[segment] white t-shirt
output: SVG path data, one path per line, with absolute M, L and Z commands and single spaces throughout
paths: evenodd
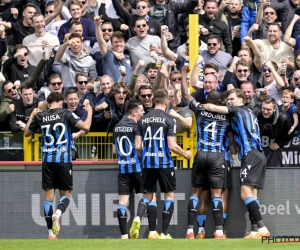
M 48 42 L 50 47 L 50 52 L 53 48 L 56 50 L 58 49 L 60 45 L 59 41 L 57 37 L 46 32 L 44 36 L 40 37 L 37 37 L 36 34 L 32 34 L 25 37 L 23 41 L 23 45 L 27 46 L 27 47 L 29 51 L 29 56 L 28 60 L 31 65 L 36 66 L 43 57 L 43 48 L 42 44 L 43 40 Z
M 281 98 L 280 100 L 281 94 L 281 90 L 279 90 L 277 89 L 275 80 L 270 84 L 265 87 L 268 89 L 268 96 L 272 97 L 276 102 L 278 105 L 282 105 Z

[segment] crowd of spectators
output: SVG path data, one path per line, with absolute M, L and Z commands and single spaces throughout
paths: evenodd
M 52 92 L 61 92 L 65 98 L 65 106 L 73 111 L 84 120 L 86 115 L 81 106 L 88 101 L 94 110 L 91 132 L 112 132 L 114 126 L 125 114 L 128 100 L 134 98 L 140 99 L 147 113 L 153 106 L 153 93 L 159 88 L 166 88 L 169 93 L 170 102 L 166 111 L 178 121 L 178 133 L 190 130 L 192 122 L 192 114 L 181 94 L 181 84 L 185 83 L 196 90 L 192 95 L 199 103 L 206 103 L 207 94 L 213 89 L 225 93 L 232 88 L 240 88 L 246 95 L 246 106 L 257 115 L 262 136 L 267 136 L 271 139 L 267 150 L 279 150 L 294 136 L 299 136 L 298 111 L 300 104 L 300 22 L 300 0 L 294 0 L 221 0 L 67 0 L 43 1 L 31 0 L 1 0 L 0 13 L 0 55 L 2 62 L 0 77 L 1 84 L 0 131 L 22 132 L 32 110 L 35 106 L 43 109 L 47 108 L 46 97 Z M 189 14 L 199 14 L 199 52 L 194 68 L 189 68 Z M 85 135 L 84 131 L 74 131 L 74 138 Z

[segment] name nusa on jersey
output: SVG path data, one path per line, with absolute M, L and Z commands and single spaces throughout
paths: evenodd
M 227 115 L 210 112 L 205 110 L 202 105 L 198 101 L 192 100 L 189 104 L 189 108 L 195 113 L 197 126 L 197 149 L 203 151 L 208 152 L 220 152 L 220 153 L 224 152 L 224 147 L 223 143 L 226 132 L 229 125 L 229 119 Z
M 115 126 L 114 130 L 113 143 L 116 147 L 118 158 L 119 172 L 120 174 L 137 172 L 141 172 L 142 169 L 138 154 L 135 148 L 135 137 L 140 135 L 139 129 L 137 124 L 134 120 L 127 117 L 125 117 Z
M 76 114 L 69 110 L 65 109 L 58 109 L 49 109 L 43 112 L 38 113 L 29 127 L 29 130 L 34 133 L 40 131 L 42 135 L 42 161 L 46 162 L 67 163 L 72 162 L 72 134 L 71 130 L 77 123 L 80 119 Z
M 174 164 L 172 160 L 171 152 L 168 146 L 167 137 L 175 137 L 176 131 L 176 125 L 175 120 L 162 110 L 157 109 L 153 109 L 147 114 L 142 117 L 139 122 L 140 131 L 143 139 L 144 148 L 143 149 L 142 158 L 143 168 L 173 168 Z

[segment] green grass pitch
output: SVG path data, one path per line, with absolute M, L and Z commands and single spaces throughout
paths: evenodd
M 56 250 L 60 249 L 67 250 L 88 250 L 92 249 L 103 250 L 110 250 L 108 249 L 117 250 L 161 250 L 194 250 L 248 250 L 265 250 L 282 249 L 286 250 L 295 249 L 300 249 L 300 242 L 293 243 L 273 244 L 261 243 L 261 240 L 248 240 L 238 239 L 216 240 L 212 239 L 198 240 L 174 239 L 174 240 L 124 240 L 107 239 L 103 240 L 73 239 L 58 239 L 57 241 L 39 240 L 0 240 L 0 249 L 3 250 L 40 250 Z

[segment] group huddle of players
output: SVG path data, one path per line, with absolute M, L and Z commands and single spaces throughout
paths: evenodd
M 253 113 L 244 106 L 245 98 L 244 93 L 237 88 L 227 92 L 227 106 L 219 106 L 222 100 L 220 92 L 210 91 L 207 98 L 207 104 L 200 104 L 189 95 L 186 86 L 182 86 L 182 97 L 189 102 L 189 108 L 195 113 L 197 128 L 197 152 L 194 158 L 192 173 L 192 193 L 188 205 L 188 227 L 186 238 L 192 239 L 197 238 L 205 238 L 204 229 L 205 211 L 197 215 L 197 208 L 200 202 L 207 202 L 207 191 L 211 192 L 215 225 L 214 238 L 219 239 L 227 239 L 223 229 L 227 211 L 223 210 L 222 190 L 230 188 L 231 182 L 229 177 L 231 162 L 228 151 L 229 150 L 233 160 L 241 159 L 241 170 L 240 174 L 241 196 L 248 210 L 251 223 L 251 233 L 244 238 L 258 239 L 264 236 L 269 236 L 270 232 L 265 226 L 261 216 L 257 192 L 258 188 L 263 188 L 265 175 L 266 163 L 260 140 L 260 133 L 257 119 Z M 137 100 L 130 100 L 127 109 L 127 115 L 114 127 L 113 146 L 114 151 L 118 156 L 119 173 L 118 178 L 119 205 L 117 212 L 122 239 L 128 239 L 127 226 L 127 216 L 126 212 L 129 200 L 129 196 L 134 189 L 136 193 L 143 193 L 143 197 L 139 202 L 136 216 L 133 221 L 130 231 L 131 238 L 135 239 L 139 237 L 139 232 L 142 216 L 147 212 L 149 227 L 148 239 L 172 239 L 171 235 L 167 232 L 174 209 L 174 192 L 176 188 L 176 180 L 171 151 L 188 159 L 192 156 L 190 151 L 185 151 L 178 146 L 175 139 L 176 129 L 176 122 L 165 111 L 168 104 L 168 92 L 160 88 L 154 95 L 155 107 L 145 115 L 142 104 Z M 165 197 L 162 218 L 162 229 L 160 235 L 156 230 L 157 208 L 155 192 L 157 180 Z M 199 226 L 199 231 L 195 237 L 193 229 L 196 216 Z

